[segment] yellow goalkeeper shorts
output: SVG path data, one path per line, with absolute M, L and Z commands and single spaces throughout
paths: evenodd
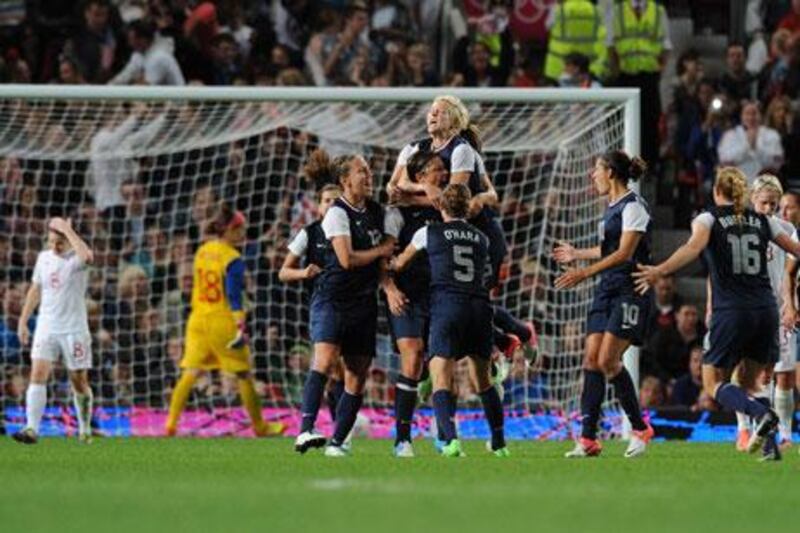
M 234 349 L 226 347 L 237 335 L 238 329 L 234 319 L 230 316 L 216 314 L 199 316 L 193 314 L 189 317 L 186 333 L 184 354 L 179 366 L 184 369 L 195 369 L 210 370 L 219 369 L 232 374 L 251 370 L 251 354 L 248 346 Z

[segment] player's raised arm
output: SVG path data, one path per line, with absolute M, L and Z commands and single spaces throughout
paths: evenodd
M 68 241 L 82 263 L 89 264 L 93 262 L 94 256 L 92 251 L 88 245 L 74 230 L 70 219 L 65 219 L 56 217 L 51 220 L 49 225 L 50 229 L 54 230 L 62 234 Z

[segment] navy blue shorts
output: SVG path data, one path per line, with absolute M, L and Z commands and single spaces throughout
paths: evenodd
M 489 301 L 464 295 L 441 293 L 431 297 L 431 317 L 428 350 L 431 357 L 438 356 L 450 359 L 458 359 L 468 356 L 475 356 L 486 359 L 490 358 L 493 346 L 493 331 L 492 326 L 493 312 Z
M 627 291 L 605 291 L 598 287 L 588 316 L 587 323 L 587 334 L 602 333 L 608 332 L 621 339 L 631 340 L 631 344 L 638 346 L 642 344 L 645 338 L 649 309 L 649 298 Z
M 310 314 L 310 333 L 312 342 L 317 343 L 322 342 L 340 345 L 342 357 L 352 356 L 361 357 L 365 356 L 374 357 L 376 350 L 377 310 L 377 300 L 373 298 L 344 304 L 340 302 L 315 298 L 311 301 Z
M 776 363 L 780 357 L 779 332 L 779 317 L 776 305 L 763 308 L 753 309 L 725 309 L 713 311 L 709 336 L 710 345 L 704 356 L 703 363 L 719 368 L 731 369 L 742 359 L 746 358 L 765 365 Z
M 427 296 L 421 301 L 412 301 L 407 305 L 403 314 L 398 316 L 391 313 L 387 308 L 391 332 L 394 340 L 405 338 L 413 338 L 426 339 L 429 330 L 430 314 L 429 302 Z

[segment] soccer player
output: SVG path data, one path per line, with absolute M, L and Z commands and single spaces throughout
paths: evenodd
M 88 371 L 92 366 L 91 337 L 89 331 L 85 298 L 88 280 L 88 266 L 93 260 L 93 253 L 73 228 L 70 220 L 56 217 L 48 225 L 48 249 L 40 253 L 35 264 L 31 285 L 27 293 L 18 326 L 18 335 L 22 344 L 27 345 L 31 337 L 27 324 L 34 310 L 39 306 L 39 314 L 34 332 L 31 352 L 32 366 L 29 385 L 26 394 L 26 426 L 12 436 L 16 441 L 26 444 L 37 443 L 41 419 L 47 402 L 47 383 L 54 363 L 62 356 L 69 375 L 79 428 L 79 440 L 86 443 L 91 442 L 92 391 L 88 381 Z
M 342 189 L 338 184 L 328 183 L 323 185 L 318 194 L 318 209 L 320 218 L 299 231 L 288 246 L 289 251 L 279 272 L 279 279 L 284 282 L 311 281 L 311 294 L 324 265 L 325 251 L 330 248 L 330 243 L 325 237 L 322 227 L 322 220 L 330 207 L 342 195 Z M 343 374 L 343 368 L 340 362 L 333 366 L 327 391 L 327 401 L 331 419 L 335 421 L 336 407 L 344 389 Z M 305 415 L 303 424 L 310 427 L 298 439 L 298 451 L 305 452 L 304 445 L 308 443 L 309 435 L 315 435 L 324 442 L 324 438 L 313 430 L 318 412 Z M 304 257 L 306 266 L 299 267 Z
M 770 408 L 768 398 L 749 398 L 746 391 L 754 389 L 754 383 L 742 383 L 741 387 L 727 381 L 730 372 L 740 361 L 746 366 L 742 376 L 753 381 L 762 372 L 770 372 L 779 358 L 779 322 L 778 311 L 768 272 L 768 247 L 770 240 L 787 252 L 798 255 L 800 244 L 791 240 L 775 218 L 760 214 L 747 207 L 747 179 L 741 171 L 733 167 L 721 167 L 717 172 L 713 193 L 716 206 L 694 218 L 690 239 L 661 264 L 653 266 L 640 265 L 635 275 L 638 290 L 644 291 L 661 277 L 677 271 L 704 253 L 711 275 L 713 311 L 709 336 L 710 346 L 704 356 L 702 373 L 705 392 L 726 408 L 746 414 L 758 421 L 746 449 L 752 453 L 766 443 L 772 442 L 779 423 L 778 415 Z M 765 458 L 779 458 L 777 447 L 773 445 L 771 450 L 765 449 Z
M 464 455 L 456 431 L 453 415 L 456 400 L 451 391 L 456 361 L 468 356 L 471 379 L 476 383 L 491 433 L 491 449 L 495 456 L 506 457 L 510 454 L 505 442 L 503 407 L 498 391 L 493 385 L 491 375 L 492 333 L 492 310 L 484 277 L 489 258 L 489 242 L 487 237 L 465 220 L 468 215 L 471 195 L 468 188 L 461 184 L 450 184 L 444 190 L 441 199 L 441 213 L 444 222 L 431 224 L 417 230 L 406 248 L 391 264 L 392 269 L 400 273 L 411 264 L 417 254 L 423 250 L 427 252 L 431 278 L 429 351 L 431 355 L 429 366 L 433 381 L 433 402 L 437 425 L 445 441 L 441 454 L 447 457 L 459 457 Z
M 577 260 L 599 260 L 582 268 L 571 268 L 554 282 L 557 289 L 570 288 L 601 273 L 601 281 L 597 287 L 587 321 L 584 362 L 584 379 L 581 397 L 582 431 L 574 449 L 565 455 L 569 458 L 598 457 L 603 447 L 597 437 L 597 428 L 607 381 L 611 384 L 632 426 L 632 435 L 624 456 L 630 458 L 642 455 L 654 433 L 652 428 L 643 420 L 633 381 L 627 370 L 620 362 L 624 353 L 631 345 L 640 345 L 644 336 L 649 306 L 648 299 L 636 293 L 631 275 L 636 263 L 650 263 L 652 221 L 647 204 L 641 197 L 628 187 L 630 182 L 637 181 L 646 171 L 645 163 L 638 157 L 630 157 L 622 151 L 610 151 L 597 159 L 592 175 L 596 189 L 601 196 L 607 196 L 609 201 L 601 224 L 600 246 L 588 249 L 577 249 L 566 243 L 562 243 L 554 249 L 554 258 L 561 263 L 570 263 Z
M 251 373 L 251 354 L 249 349 L 244 302 L 245 278 L 245 265 L 238 248 L 244 243 L 246 236 L 246 218 L 242 212 L 233 210 L 230 206 L 222 203 L 208 233 L 217 236 L 202 245 L 194 256 L 191 312 L 187 322 L 184 355 L 180 363 L 181 375 L 173 391 L 165 428 L 166 435 L 173 436 L 177 433 L 179 418 L 196 381 L 207 370 L 218 369 L 236 376 L 242 403 L 251 420 L 255 436 L 268 436 L 283 433 L 284 425 L 280 423 L 266 423 L 262 418 L 261 403 L 256 391 Z
M 394 453 L 396 457 L 407 458 L 414 457 L 411 432 L 414 410 L 416 405 L 418 385 L 422 375 L 425 355 L 425 342 L 430 320 L 429 299 L 430 269 L 426 260 L 420 257 L 411 263 L 406 270 L 393 277 L 389 276 L 384 279 L 383 286 L 388 302 L 390 327 L 400 355 L 401 367 L 395 389 L 395 408 L 396 434 Z M 392 206 L 386 209 L 385 232 L 402 250 L 406 248 L 417 231 L 431 223 L 441 222 L 441 215 L 436 208 L 423 206 Z M 434 152 L 417 152 L 410 157 L 407 163 L 408 174 L 415 183 L 439 187 L 447 180 L 447 173 L 443 160 Z
M 488 285 L 491 290 L 499 285 L 501 268 L 508 250 L 501 226 L 497 220 L 495 208 L 498 202 L 498 196 L 488 176 L 480 153 L 481 141 L 477 127 L 471 123 L 469 112 L 461 100 L 454 96 L 444 95 L 434 99 L 426 118 L 426 124 L 429 137 L 406 145 L 401 151 L 387 189 L 391 197 L 398 190 L 414 193 L 424 192 L 428 201 L 436 204 L 441 193 L 440 187 L 413 182 L 410 178 L 407 167 L 408 157 L 419 151 L 431 151 L 437 153 L 444 161 L 450 176 L 449 182 L 468 185 L 472 196 L 467 220 L 489 237 L 491 274 Z M 505 308 L 494 306 L 494 324 L 502 331 L 494 334 L 496 345 L 509 356 L 521 345 L 530 361 L 536 354 L 536 337 L 533 324 L 515 319 Z
M 797 269 L 797 260 L 775 244 L 770 241 L 767 256 L 767 268 L 772 290 L 782 316 L 779 334 L 780 358 L 774 368 L 775 384 L 773 397 L 775 410 L 779 418 L 779 434 L 783 448 L 791 446 L 791 425 L 794 412 L 794 400 L 793 395 L 796 352 L 795 324 L 797 317 L 794 302 L 794 274 Z M 756 179 L 751 188 L 751 202 L 755 212 L 771 218 L 776 213 L 783 193 L 783 189 L 777 177 L 764 173 Z M 771 375 L 742 378 L 739 374 L 746 369 L 740 365 L 735 372 L 732 381 L 736 384 L 749 382 L 755 384 L 757 391 L 748 391 L 756 395 L 769 395 L 771 387 Z M 748 417 L 737 411 L 737 449 L 744 452 L 750 439 Z M 798 241 L 796 229 L 790 222 L 776 218 L 784 233 L 791 236 L 794 241 Z
M 316 182 L 331 181 L 341 184 L 343 193 L 328 210 L 322 222 L 322 229 L 331 246 L 325 250 L 324 265 L 314 289 L 311 305 L 311 332 L 315 356 L 304 388 L 302 405 L 303 425 L 295 445 L 296 450 L 303 452 L 309 448 L 323 446 L 326 440 L 313 432 L 313 421 L 319 409 L 326 377 L 341 356 L 345 366 L 345 389 L 337 407 L 334 435 L 325 451 L 325 456 L 340 457 L 350 454 L 345 441 L 353 426 L 362 403 L 368 370 L 375 353 L 377 317 L 377 290 L 381 269 L 381 259 L 391 257 L 394 243 L 384 237 L 384 212 L 380 205 L 371 199 L 373 175 L 365 159 L 358 155 L 344 155 L 332 159 L 324 150 L 315 150 L 305 168 L 306 175 Z

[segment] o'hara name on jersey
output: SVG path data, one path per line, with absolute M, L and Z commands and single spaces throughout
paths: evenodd
M 480 237 L 478 233 L 473 231 L 456 229 L 446 229 L 443 233 L 445 238 L 448 240 L 465 240 L 470 241 L 476 243 L 480 243 Z
M 740 217 L 733 215 L 722 216 L 717 219 L 722 227 L 726 229 L 737 224 L 741 224 L 761 229 L 763 225 L 762 219 L 751 214 L 747 214 Z

